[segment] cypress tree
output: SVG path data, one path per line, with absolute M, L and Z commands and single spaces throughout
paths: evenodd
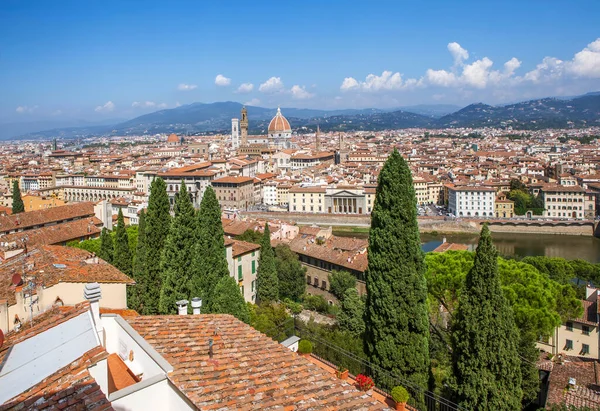
M 365 305 L 363 299 L 360 297 L 356 288 L 348 288 L 344 294 L 344 297 L 341 301 L 341 310 L 337 318 L 340 328 L 349 332 L 356 336 L 361 336 L 364 332 L 365 329 L 364 316 Z
M 275 302 L 279 300 L 279 285 L 274 252 L 270 242 L 270 232 L 268 222 L 266 222 L 262 239 L 257 272 L 257 290 L 256 299 L 259 304 Z
M 416 200 L 411 173 L 406 162 L 395 149 L 386 162 L 379 175 L 375 202 L 371 217 L 371 226 L 369 234 L 368 263 L 366 274 L 367 299 L 365 309 L 365 324 L 364 345 L 369 361 L 386 370 L 408 380 L 414 385 L 424 390 L 428 388 L 429 368 L 429 326 L 425 270 L 418 229 Z M 411 395 L 419 405 L 423 406 L 423 395 L 415 391 Z M 377 383 L 385 384 L 384 380 L 375 374 Z
M 210 313 L 213 297 L 214 288 L 221 278 L 230 275 L 226 257 L 226 252 L 224 244 L 224 235 L 221 218 L 221 209 L 213 189 L 210 185 L 205 190 L 198 215 L 197 243 L 195 247 L 192 260 L 191 296 L 203 298 L 204 311 Z
M 161 257 L 165 241 L 169 232 L 171 218 L 169 200 L 166 190 L 166 185 L 163 179 L 158 177 L 151 182 L 149 201 L 145 219 L 146 260 L 139 280 L 142 287 L 142 314 L 147 315 L 158 314 L 158 305 L 162 283 L 162 278 L 160 265 Z
M 176 301 L 183 299 L 190 299 L 190 274 L 189 265 L 196 241 L 196 231 L 197 225 L 195 211 L 183 180 L 176 198 L 175 213 L 164 247 L 161 262 L 161 270 L 163 274 L 163 283 L 160 291 L 159 312 L 163 314 L 172 314 L 177 312 Z
M 127 232 L 125 227 L 122 209 L 119 209 L 117 222 L 117 226 L 115 231 L 114 248 L 113 260 L 112 262 L 114 266 L 127 275 L 132 275 L 132 259 Z
M 133 264 L 133 278 L 137 283 L 133 286 L 128 287 L 128 307 L 142 313 L 142 307 L 143 303 L 142 299 L 143 293 L 142 287 L 144 286 L 143 277 L 145 268 L 146 256 L 145 222 L 145 211 L 142 209 L 140 213 L 138 229 L 138 235 L 137 242 Z
M 24 204 L 22 199 L 19 184 L 20 183 L 16 180 L 13 181 L 12 194 L 12 214 L 14 214 L 21 213 L 25 211 Z
M 219 280 L 214 289 L 214 295 L 211 307 L 211 313 L 231 314 L 240 320 L 246 323 L 250 323 L 250 313 L 247 305 L 241 293 L 240 288 L 234 278 L 229 276 L 224 276 Z
M 112 264 L 113 260 L 113 256 L 114 250 L 113 240 L 112 236 L 108 230 L 104 227 L 101 232 L 100 241 L 100 248 L 98 254 L 98 256 L 107 262 Z
M 496 411 L 521 409 L 522 394 L 520 361 L 518 355 L 519 334 L 514 321 L 512 309 L 502 291 L 498 274 L 497 252 L 493 244 L 488 227 L 484 225 L 475 255 L 473 266 L 467 275 L 464 288 L 459 298 L 459 304 L 454 316 L 452 327 L 453 368 L 456 385 L 455 390 L 459 404 L 467 410 Z
M 274 249 L 279 289 L 279 298 L 282 299 L 288 298 L 295 302 L 300 301 L 306 290 L 306 268 L 300 262 L 297 254 L 292 251 L 288 245 L 284 244 L 280 244 Z

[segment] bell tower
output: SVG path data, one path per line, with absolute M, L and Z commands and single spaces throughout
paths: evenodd
M 320 128 L 318 124 L 317 127 L 315 139 L 316 139 L 315 144 L 315 149 L 317 153 L 320 152 Z
M 248 139 L 248 125 L 247 110 L 245 106 L 244 105 L 241 111 L 240 128 L 241 146 L 247 146 L 248 142 L 247 137 Z

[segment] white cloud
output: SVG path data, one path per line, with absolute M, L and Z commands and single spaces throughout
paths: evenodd
M 98 105 L 95 109 L 96 112 L 112 112 L 115 108 L 115 104 L 111 101 L 109 101 L 103 105 L 99 106 Z
M 228 78 L 222 75 L 223 74 L 218 74 L 215 79 L 215 85 L 220 86 L 229 86 L 231 83 L 231 78 Z
M 455 66 L 459 66 L 463 64 L 464 60 L 467 60 L 469 57 L 468 51 L 460 46 L 457 42 L 452 42 L 447 45 L 448 50 L 451 54 L 453 58 Z
M 428 83 L 439 86 L 445 87 L 449 87 L 454 85 L 458 82 L 455 74 L 451 72 L 444 70 L 438 70 L 428 69 L 425 75 L 425 79 Z
M 178 100 L 175 105 L 176 108 L 181 106 L 182 105 Z
M 280 77 L 271 77 L 266 81 L 259 86 L 259 91 L 267 94 L 280 92 L 284 90 L 284 85 Z
M 567 64 L 567 71 L 572 74 L 578 77 L 600 78 L 600 37 L 593 42 L 589 44 L 580 52 L 576 53 L 572 61 Z
M 260 104 L 260 100 L 256 98 L 254 98 L 244 103 L 244 105 L 249 106 L 255 106 L 259 104 Z
M 36 105 L 33 105 L 35 106 L 19 106 L 16 108 L 16 112 L 20 114 L 31 113 L 32 113 L 40 106 Z
M 484 58 L 476 61 L 469 65 L 465 65 L 463 70 L 462 77 L 462 82 L 469 86 L 480 88 L 485 88 L 487 84 L 490 74 L 490 68 L 492 67 L 493 63 L 489 58 L 485 57 Z
M 367 75 L 364 82 L 360 82 L 352 77 L 345 78 L 340 87 L 341 91 L 355 90 L 359 89 L 364 91 L 373 92 L 384 90 L 399 90 L 405 88 L 418 86 L 420 82 L 415 79 L 408 79 L 407 81 L 403 81 L 401 74 L 398 72 L 394 73 L 391 71 L 383 71 L 381 75 L 371 74 Z
M 292 98 L 297 99 L 307 99 L 311 98 L 315 95 L 306 91 L 304 86 L 295 85 L 290 89 L 291 95 L 292 93 Z
M 197 85 L 191 84 L 180 83 L 177 88 L 181 91 L 188 91 L 193 90 L 197 88 Z
M 251 92 L 253 90 L 254 86 L 252 83 L 243 83 L 238 87 L 237 92 L 242 94 Z

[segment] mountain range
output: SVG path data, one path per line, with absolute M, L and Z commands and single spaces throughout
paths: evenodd
M 280 109 L 295 130 L 314 129 L 318 124 L 323 131 L 379 130 L 407 128 L 422 128 L 505 127 L 528 130 L 534 129 L 600 126 L 600 91 L 571 98 L 546 98 L 498 106 L 477 103 L 461 108 L 449 105 L 420 105 L 387 110 L 373 109 L 326 110 L 287 108 Z M 97 135 L 137 135 L 175 132 L 179 134 L 194 133 L 228 133 L 231 128 L 231 118 L 239 117 L 242 104 L 235 102 L 217 102 L 213 103 L 194 103 L 171 109 L 166 109 L 143 115 L 130 120 L 112 123 L 76 125 L 33 132 L 14 133 L 15 127 L 0 126 L 0 138 L 50 138 L 55 137 L 70 138 Z M 264 134 L 276 110 L 270 108 L 247 106 L 251 134 Z

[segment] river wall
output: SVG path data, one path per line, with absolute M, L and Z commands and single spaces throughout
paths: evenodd
M 270 212 L 241 212 L 241 216 L 250 218 L 289 221 L 302 225 L 336 226 L 359 227 L 370 227 L 370 215 L 364 215 L 314 214 L 302 213 Z M 556 225 L 525 225 L 500 224 L 490 221 L 489 229 L 493 232 L 510 233 L 522 233 L 568 235 L 595 236 L 593 224 L 580 225 L 567 223 Z M 471 233 L 475 234 L 480 232 L 482 220 L 445 220 L 441 218 L 419 218 L 419 230 L 423 233 L 429 233 L 436 232 L 440 234 L 449 233 Z

